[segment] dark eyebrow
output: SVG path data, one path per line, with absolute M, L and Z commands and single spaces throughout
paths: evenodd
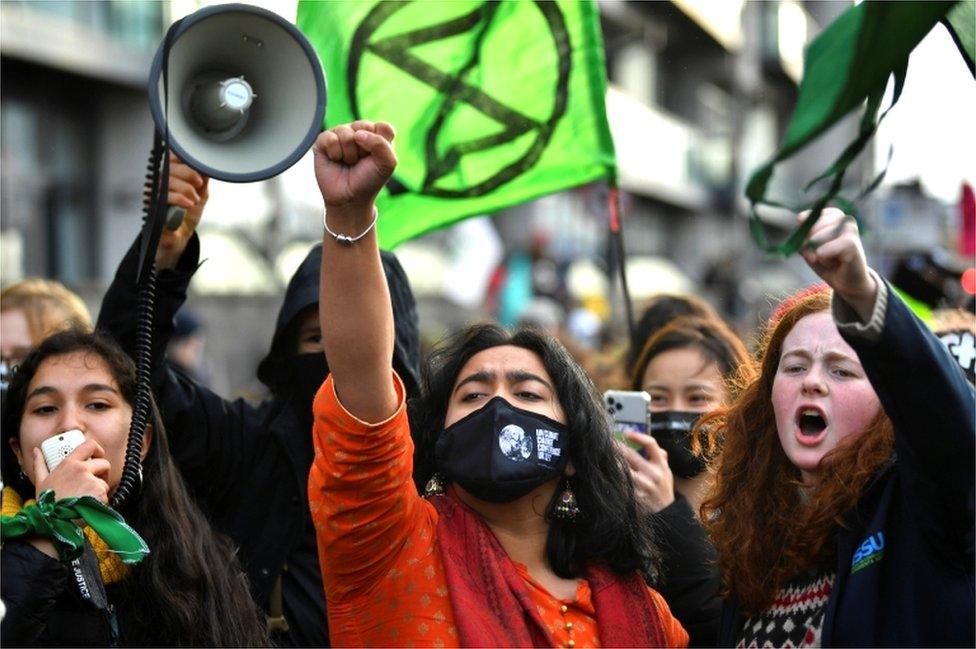
M 489 383 L 494 376 L 494 373 L 490 373 L 485 371 L 478 371 L 466 377 L 460 381 L 458 383 L 454 390 L 455 393 L 464 385 L 472 382 Z
M 57 393 L 57 389 L 52 386 L 42 386 L 35 389 L 28 394 L 25 400 L 25 403 L 36 396 L 41 396 L 47 394 Z
M 541 377 L 533 373 L 522 370 L 514 370 L 506 373 L 506 378 L 509 382 L 514 383 L 525 381 L 536 381 L 541 383 L 551 390 L 553 389 L 550 383 Z
M 511 383 L 516 383 L 524 381 L 536 381 L 541 383 L 552 391 L 553 389 L 550 383 L 538 375 L 524 370 L 513 370 L 506 373 L 505 379 Z M 461 388 L 465 384 L 474 382 L 483 383 L 489 383 L 496 377 L 495 373 L 482 370 L 474 373 L 461 380 L 455 388 L 455 392 Z
M 94 392 L 107 391 L 115 394 L 119 394 L 117 390 L 111 386 L 104 384 L 89 384 L 83 387 L 81 392 Z
M 28 394 L 24 402 L 26 402 L 37 396 L 42 396 L 48 394 L 54 394 L 58 393 L 57 387 L 49 386 L 40 386 Z M 109 385 L 93 383 L 87 385 L 82 388 L 82 392 L 94 392 L 107 391 L 115 394 L 119 394 L 117 390 Z

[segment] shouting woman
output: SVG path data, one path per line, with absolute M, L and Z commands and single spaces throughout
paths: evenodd
M 854 220 L 833 209 L 824 211 L 801 254 L 828 286 L 804 292 L 781 305 L 771 318 L 760 352 L 760 375 L 715 422 L 724 443 L 712 495 L 703 505 L 703 518 L 716 547 L 729 598 L 722 620 L 721 646 L 974 646 L 974 394 L 940 342 L 916 319 L 878 274 L 868 268 Z

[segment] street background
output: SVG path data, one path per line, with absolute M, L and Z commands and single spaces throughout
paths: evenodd
M 630 284 L 636 312 L 650 296 L 661 292 L 702 294 L 743 333 L 752 332 L 778 297 L 814 279 L 800 259 L 767 259 L 751 241 L 742 189 L 749 173 L 774 151 L 789 120 L 802 73 L 803 48 L 851 2 L 699 0 L 637 2 L 599 1 L 609 83 L 606 102 L 617 153 Z M 207 3 L 191 1 L 4 1 L 0 3 L 0 283 L 34 275 L 57 278 L 81 294 L 96 315 L 102 293 L 141 225 L 141 189 L 153 134 L 145 87 L 151 58 L 168 24 Z M 582 348 L 600 348 L 621 341 L 625 325 L 620 289 L 611 271 L 605 185 L 594 184 L 549 196 L 404 243 L 396 249 L 418 298 L 423 341 L 428 345 L 462 324 L 489 317 L 510 325 L 525 319 L 557 326 Z M 973 252 L 960 245 L 962 183 L 974 184 L 976 86 L 944 27 L 938 25 L 912 56 L 904 95 L 849 176 L 853 187 L 866 185 L 894 150 L 885 184 L 862 204 L 870 263 L 890 275 L 910 253 L 924 253 L 951 268 L 973 267 Z M 267 349 L 286 280 L 321 233 L 321 201 L 311 172 L 310 154 L 283 176 L 246 186 L 215 182 L 201 228 L 203 265 L 194 279 L 188 304 L 206 328 L 208 378 L 220 394 L 258 396 L 262 389 L 253 371 Z M 854 115 L 776 173 L 773 193 L 789 196 L 822 171 L 856 133 Z M 256 2 L 294 21 L 294 2 Z M 795 224 L 786 218 L 775 224 L 784 236 Z M 955 303 L 964 297 L 958 286 L 946 288 Z

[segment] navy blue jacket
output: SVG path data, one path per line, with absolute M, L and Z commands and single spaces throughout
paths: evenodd
M 824 647 L 976 646 L 974 611 L 974 454 L 976 450 L 976 410 L 972 388 L 944 347 L 889 289 L 881 334 L 876 339 L 852 334 L 840 327 L 843 336 L 856 352 L 895 430 L 895 456 L 864 492 L 856 509 L 847 515 L 837 539 L 836 578 L 827 604 L 822 639 Z M 733 602 L 725 604 L 719 645 L 734 646 L 744 619 Z

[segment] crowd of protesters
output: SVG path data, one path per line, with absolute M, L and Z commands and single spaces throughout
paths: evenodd
M 649 303 L 613 372 L 616 388 L 648 393 L 650 428 L 617 436 L 593 379 L 561 342 L 539 327 L 510 330 L 486 322 L 455 333 L 421 360 L 417 311 L 406 275 L 394 255 L 377 249 L 375 198 L 397 166 L 390 123 L 360 121 L 324 131 L 315 143 L 315 179 L 323 196 L 325 233 L 289 281 L 267 354 L 256 371 L 271 395 L 259 405 L 218 395 L 166 352 L 201 253 L 197 230 L 207 202 L 208 180 L 173 157 L 168 202 L 188 210 L 181 227 L 163 234 L 158 253 L 149 414 L 136 493 L 114 511 L 107 507 L 118 488 L 137 394 L 135 372 L 138 241 L 125 253 L 94 325 L 82 301 L 58 283 L 31 279 L 6 288 L 0 297 L 3 374 L 3 528 L 0 641 L 6 646 L 447 646 L 625 647 L 974 646 L 974 456 L 976 440 L 972 359 L 954 351 L 953 342 L 973 333 L 974 314 L 962 311 L 943 318 L 935 335 L 914 316 L 882 276 L 868 266 L 855 222 L 837 209 L 825 209 L 799 254 L 823 281 L 784 300 L 757 334 L 754 353 L 709 305 L 694 297 L 660 296 Z M 41 449 L 44 440 L 77 430 L 85 440 L 51 470 Z M 138 541 L 136 550 L 119 551 L 117 534 Z

